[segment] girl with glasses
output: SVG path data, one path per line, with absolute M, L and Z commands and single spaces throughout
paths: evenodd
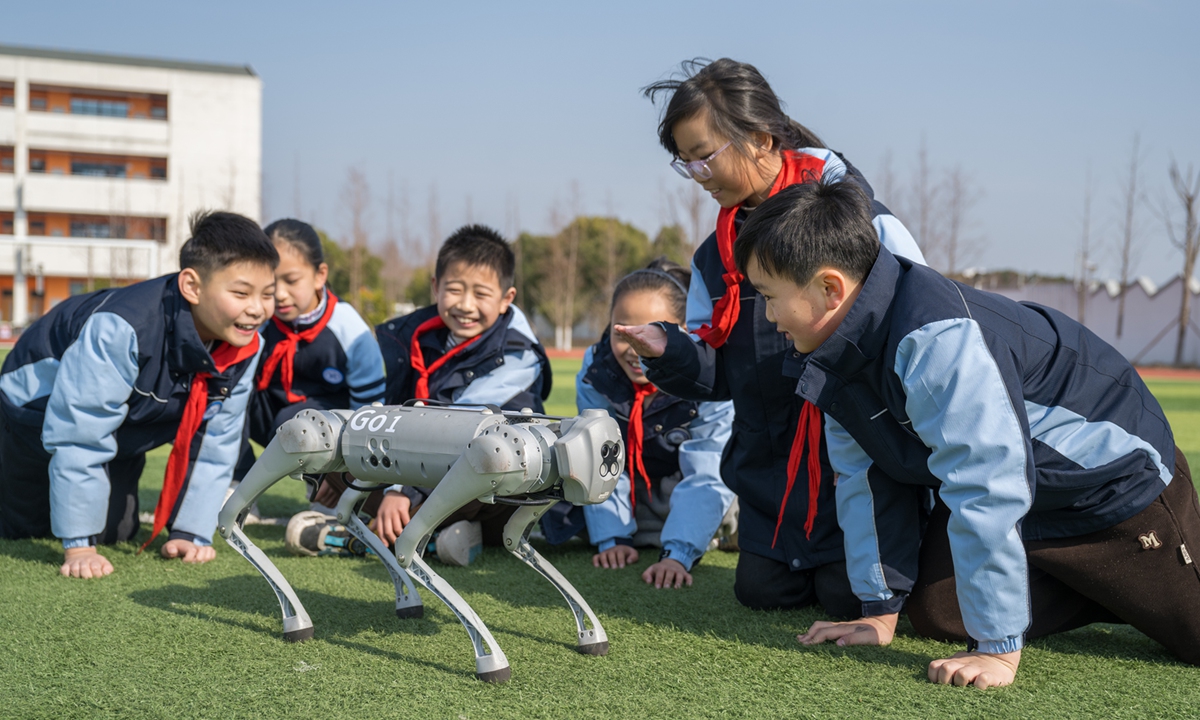
M 751 608 L 793 608 L 819 604 L 833 616 L 859 617 L 860 605 L 847 580 L 841 532 L 836 521 L 833 473 L 828 463 L 821 413 L 795 396 L 797 378 L 784 376 L 790 364 L 798 360 L 790 340 L 766 320 L 764 300 L 735 267 L 732 249 L 739 229 L 752 209 L 785 186 L 828 178 L 858 183 L 873 198 L 870 186 L 849 162 L 827 147 L 815 133 L 786 115 L 767 81 L 754 66 L 728 59 L 684 62 L 681 76 L 643 88 L 648 99 L 668 98 L 658 131 L 661 145 L 673 156 L 672 168 L 702 186 L 720 206 L 716 230 L 695 252 L 685 320 L 692 337 L 668 325 L 614 326 L 612 335 L 632 344 L 645 363 L 649 380 L 666 392 L 694 401 L 733 400 L 733 430 L 720 468 L 724 482 L 738 495 L 740 553 L 734 589 L 739 602 Z M 882 243 L 894 253 L 924 263 L 921 252 L 906 228 L 881 204 L 872 200 L 873 221 Z

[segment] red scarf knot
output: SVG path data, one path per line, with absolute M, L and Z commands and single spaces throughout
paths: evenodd
M 204 419 L 208 398 L 208 381 L 214 374 L 209 372 L 196 372 L 191 380 L 188 397 L 173 444 L 166 468 L 162 490 L 155 508 L 152 534 L 139 549 L 139 554 L 154 540 L 165 527 L 182 489 L 188 471 L 191 445 L 195 435 Z M 247 346 L 237 347 L 221 341 L 211 353 L 212 365 L 216 374 L 224 373 L 226 369 L 253 357 L 258 352 L 260 340 L 257 334 Z
M 695 331 L 696 335 L 713 348 L 720 348 L 727 340 L 740 315 L 740 285 L 745 276 L 738 270 L 734 258 L 733 245 L 736 238 L 735 217 L 741 205 L 730 208 L 722 208 L 719 212 L 716 227 L 717 244 L 720 257 L 725 272 L 722 277 L 726 287 L 725 292 L 713 308 L 712 325 L 704 325 Z M 812 182 L 819 179 L 824 167 L 824 161 L 811 155 L 788 150 L 782 154 L 782 167 L 769 192 L 768 197 L 791 185 Z
M 631 407 L 628 426 L 627 468 L 629 472 L 631 512 L 636 508 L 636 500 L 635 495 L 637 474 L 641 473 L 649 498 L 651 491 L 651 481 L 643 462 L 643 447 L 644 431 L 643 424 L 644 402 L 647 397 L 658 390 L 652 383 L 639 384 L 634 383 L 634 399 Z
M 443 319 L 439 316 L 434 316 L 418 326 L 411 339 L 410 354 L 410 363 L 417 375 L 414 395 L 414 399 L 429 399 L 429 377 L 451 358 L 464 350 L 473 343 L 481 338 L 483 333 L 459 344 L 452 348 L 427 367 L 424 360 L 423 351 L 419 343 L 421 336 L 426 332 L 447 327 Z
M 820 411 L 812 404 L 805 401 L 802 406 L 796 432 L 790 451 L 787 469 L 788 477 L 778 516 L 771 547 L 775 547 L 789 497 L 799 470 L 801 457 L 807 444 L 807 466 L 809 499 L 805 526 L 806 539 L 811 539 L 811 534 L 817 513 L 821 479 L 820 452 L 820 441 L 822 424 Z
M 298 332 L 292 328 L 290 323 L 284 321 L 277 317 L 272 318 L 276 327 L 285 337 L 275 345 L 270 354 L 263 362 L 261 375 L 256 387 L 258 391 L 267 390 L 277 368 L 280 370 L 281 383 L 289 403 L 298 403 L 307 400 L 306 396 L 294 393 L 292 389 L 294 380 L 294 360 L 300 341 L 310 343 L 317 338 L 327 325 L 338 302 L 337 297 L 326 288 L 327 300 L 325 311 L 317 322 L 306 330 Z

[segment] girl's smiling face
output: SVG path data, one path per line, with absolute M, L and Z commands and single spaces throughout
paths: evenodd
M 722 208 L 731 208 L 740 205 L 750 208 L 765 200 L 782 166 L 782 160 L 778 152 L 772 149 L 773 139 L 765 135 L 754 140 L 762 145 L 745 146 L 736 143 L 706 163 L 712 174 L 708 179 L 694 178 Z M 671 131 L 679 152 L 679 159 L 688 162 L 707 158 L 726 144 L 730 139 L 711 129 L 707 110 L 675 123 Z
M 611 324 L 630 326 L 642 325 L 660 321 L 664 321 L 682 325 L 685 319 L 675 316 L 670 299 L 664 291 L 654 290 L 639 290 L 623 293 L 614 303 L 611 316 Z M 641 367 L 638 355 L 629 343 L 614 334 L 610 334 L 610 343 L 613 355 L 627 376 L 633 383 L 641 385 L 649 382 Z
M 325 262 L 316 268 L 308 261 L 302 251 L 286 240 L 279 239 L 274 243 L 280 257 L 280 263 L 275 272 L 275 316 L 287 322 L 292 322 L 302 315 L 316 309 L 321 299 L 320 293 L 326 282 L 329 268 Z

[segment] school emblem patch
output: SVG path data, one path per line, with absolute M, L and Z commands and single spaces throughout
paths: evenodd
M 344 374 L 338 369 L 334 367 L 327 367 L 322 372 L 323 379 L 328 383 L 332 385 L 340 385 L 344 380 Z
M 202 417 L 204 421 L 208 421 L 215 417 L 220 412 L 223 403 L 220 401 L 215 401 L 207 407 Z

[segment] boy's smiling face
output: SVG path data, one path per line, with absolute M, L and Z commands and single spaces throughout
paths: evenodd
M 515 287 L 502 288 L 499 276 L 493 268 L 479 265 L 470 265 L 461 261 L 450 264 L 441 277 L 433 278 L 432 289 L 436 302 L 439 315 L 456 338 L 460 340 L 468 340 L 484 333 L 507 311 L 516 294 Z
M 762 268 L 755 257 L 751 257 L 747 267 L 746 277 L 766 301 L 766 318 L 777 325 L 777 330 L 784 333 L 799 352 L 810 353 L 817 349 L 838 327 L 856 298 L 862 284 L 850 280 L 840 271 L 833 268 L 821 268 L 805 286 L 799 286 L 792 279 L 771 274 Z
M 182 295 L 192 307 L 192 315 L 198 334 L 203 341 L 221 340 L 239 348 L 251 343 L 259 328 L 274 312 L 275 275 L 273 269 L 265 264 L 243 262 L 232 264 L 212 272 L 204 279 L 193 267 L 181 270 L 178 281 Z

